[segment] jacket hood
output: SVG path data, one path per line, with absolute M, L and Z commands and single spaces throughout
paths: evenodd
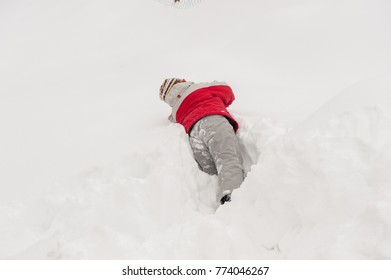
M 165 101 L 170 107 L 174 107 L 175 105 L 183 94 L 194 82 L 181 82 L 183 83 L 178 83 L 174 85 L 168 93 L 166 97 L 165 96 Z

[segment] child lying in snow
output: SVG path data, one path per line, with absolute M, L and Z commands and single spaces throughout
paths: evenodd
M 234 189 L 239 188 L 244 179 L 243 160 L 240 152 L 238 140 L 235 133 L 238 128 L 238 124 L 226 109 L 234 100 L 234 95 L 231 88 L 227 84 L 218 82 L 206 83 L 198 83 L 188 82 L 183 79 L 172 78 L 165 80 L 160 89 L 160 98 L 172 107 L 172 113 L 169 118 L 172 121 L 183 125 L 187 134 L 189 134 L 189 140 L 195 158 L 201 170 L 209 174 L 218 176 L 219 189 L 217 195 L 218 200 L 223 204 L 231 199 L 231 194 Z

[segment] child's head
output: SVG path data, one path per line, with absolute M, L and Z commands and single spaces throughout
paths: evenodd
M 167 78 L 169 79 L 165 79 L 165 80 L 161 86 L 159 95 L 161 100 L 166 101 L 166 98 L 168 95 L 173 86 L 178 83 L 186 82 L 186 80 L 185 79 L 173 78 Z

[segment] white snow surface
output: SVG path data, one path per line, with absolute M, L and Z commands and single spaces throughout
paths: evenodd
M 0 259 L 391 259 L 391 253 L 391 70 L 391 3 L 385 0 L 239 1 L 205 0 L 190 9 L 176 9 L 154 1 L 96 0 L 13 0 L 0 3 Z M 231 202 L 221 206 L 214 201 L 218 178 L 200 172 L 193 158 L 187 137 L 182 126 L 168 122 L 169 107 L 158 99 L 158 90 L 162 81 L 172 75 L 197 82 L 217 80 L 229 83 L 237 96 L 230 109 L 240 124 L 238 135 L 244 151 L 247 176 L 240 189 L 234 191 Z

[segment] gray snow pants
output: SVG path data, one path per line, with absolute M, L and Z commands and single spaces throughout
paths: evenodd
M 203 118 L 195 123 L 189 134 L 189 140 L 195 158 L 201 170 L 211 175 L 218 175 L 218 182 L 219 188 L 217 194 L 218 202 L 226 194 L 237 188 L 239 188 L 244 179 L 243 161 L 239 146 L 239 142 L 236 136 L 232 126 L 224 116 L 216 115 L 212 115 Z

